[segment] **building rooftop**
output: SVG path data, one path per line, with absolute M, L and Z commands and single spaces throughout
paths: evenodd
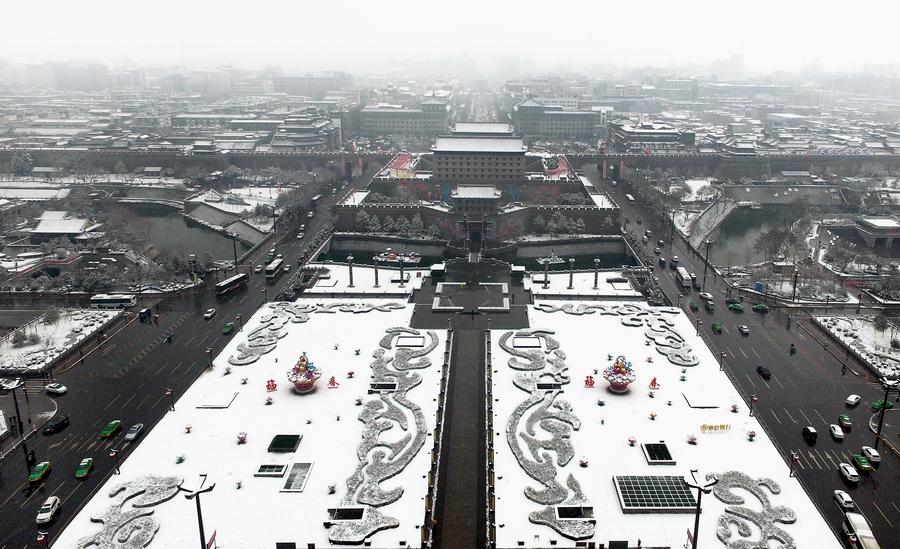
M 454 199 L 499 199 L 501 196 L 501 191 L 493 186 L 469 185 L 460 185 L 451 191 L 451 197 Z
M 895 229 L 900 228 L 900 223 L 891 218 L 880 218 L 870 217 L 860 219 L 860 222 L 871 227 L 881 229 Z
M 524 153 L 526 149 L 523 144 L 522 138 L 516 137 L 460 137 L 438 136 L 432 151 L 439 153 L 444 152 L 449 152 L 453 153 L 460 152 L 493 153 Z
M 509 124 L 505 123 L 481 122 L 457 122 L 453 128 L 452 133 L 461 135 L 470 134 L 485 134 L 512 135 L 513 131 Z

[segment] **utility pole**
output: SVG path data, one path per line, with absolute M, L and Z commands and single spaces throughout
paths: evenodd
M 693 488 L 696 488 L 698 492 L 696 509 L 695 514 L 695 521 L 694 525 L 692 549 L 697 549 L 698 540 L 699 524 L 701 508 L 702 495 L 711 493 L 712 487 L 718 483 L 718 479 L 713 475 L 711 480 L 705 483 L 698 481 L 696 477 L 698 470 L 694 470 L 690 470 L 694 483 L 685 481 L 687 485 Z
M 876 450 L 881 437 L 885 412 L 887 407 L 887 403 L 889 396 L 889 392 L 900 384 L 900 381 L 896 380 L 889 380 L 884 377 L 881 381 L 884 386 L 885 390 L 880 412 L 878 426 L 873 446 Z
M 704 270 L 702 287 L 705 291 L 706 287 L 705 285 L 706 283 L 707 270 L 709 259 L 708 261 L 709 249 L 712 242 L 708 239 L 705 241 L 706 247 L 705 253 Z
M 27 442 L 16 393 L 16 389 L 20 387 L 24 387 L 24 383 L 21 377 L 13 380 L 11 384 L 7 384 L 3 389 L 8 389 L 12 392 L 16 416 L 16 422 L 21 439 L 26 465 L 26 470 L 30 470 L 30 463 L 28 458 L 29 454 L 27 446 Z
M 200 549 L 206 549 L 206 541 L 203 523 L 200 495 L 212 491 L 215 487 L 215 483 L 214 483 L 206 488 L 200 488 L 194 491 L 189 490 L 180 486 L 176 487 L 180 491 L 187 492 L 184 497 L 189 500 L 193 499 L 195 500 L 198 519 L 198 524 L 200 539 Z M 201 487 L 206 479 L 207 474 L 201 474 Z
M 793 281 L 792 302 L 796 302 L 796 295 L 799 276 L 799 270 L 795 268 L 793 279 Z

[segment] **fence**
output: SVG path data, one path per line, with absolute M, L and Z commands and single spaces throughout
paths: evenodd
M 438 522 L 436 518 L 437 509 L 441 508 L 443 504 L 443 496 L 439 488 L 446 464 L 441 460 L 443 449 L 443 430 L 446 411 L 446 406 L 449 372 L 452 356 L 453 330 L 448 321 L 448 325 L 443 356 L 440 387 L 434 434 L 435 445 L 432 449 L 431 464 L 428 481 L 428 491 L 426 497 L 425 519 L 422 530 L 422 547 L 432 547 L 435 541 L 435 527 Z

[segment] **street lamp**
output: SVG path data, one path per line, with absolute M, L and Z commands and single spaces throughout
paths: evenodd
M 27 439 L 25 434 L 16 392 L 16 389 L 24 386 L 24 382 L 21 378 L 17 378 L 9 382 L 5 383 L 2 387 L 3 389 L 8 390 L 12 393 L 15 410 L 16 421 L 26 462 L 26 470 L 30 469 L 30 463 L 28 457 L 29 453 L 27 447 Z
M 712 491 L 712 487 L 718 483 L 718 479 L 713 475 L 707 475 L 707 479 L 712 478 L 705 483 L 698 481 L 696 477 L 698 470 L 690 470 L 693 482 L 685 481 L 687 485 L 698 490 L 693 537 L 692 549 L 696 549 L 698 541 L 699 522 L 701 510 L 701 502 L 703 493 L 708 494 Z
M 119 461 L 118 450 L 116 449 L 112 449 L 109 453 L 110 458 L 114 459 L 115 463 L 115 474 L 117 475 L 121 474 L 120 472 Z
M 569 265 L 569 282 L 568 289 L 573 289 L 574 267 L 575 259 L 571 257 L 568 261 Z
M 790 453 L 790 470 L 789 477 L 794 477 L 794 467 L 796 463 L 799 463 L 800 457 L 797 452 L 792 450 Z
M 236 320 L 238 321 L 239 325 L 239 331 L 242 331 L 243 326 L 242 321 L 242 315 L 240 314 L 236 314 Z
M 756 394 L 752 394 L 750 398 L 749 414 L 752 418 L 753 417 L 754 405 L 758 400 L 758 396 Z
M 881 381 L 885 389 L 884 397 L 882 401 L 877 431 L 875 435 L 874 448 L 877 449 L 881 436 L 885 412 L 887 407 L 887 403 L 890 391 L 900 385 L 900 380 L 889 380 L 883 377 Z
M 211 356 L 212 350 L 209 346 L 205 352 L 206 352 L 208 360 L 208 368 L 212 368 L 213 365 Z
M 50 546 L 50 536 L 49 532 L 45 531 L 38 531 L 38 535 L 36 539 L 36 542 L 48 547 Z
M 594 261 L 594 284 L 593 288 L 596 289 L 598 288 L 598 284 L 599 268 L 601 262 L 599 258 L 595 258 Z
M 354 287 L 353 278 L 353 258 L 352 254 L 347 256 L 348 267 L 349 273 L 349 283 L 348 287 Z
M 374 260 L 374 280 L 375 278 L 374 287 L 377 288 L 379 287 L 378 262 L 379 264 L 379 262 L 377 257 L 375 257 Z
M 697 319 L 697 331 L 696 335 L 698 336 L 700 335 L 700 331 L 703 323 L 702 319 Z
M 720 371 L 724 371 L 724 360 L 726 356 L 726 353 L 724 352 L 720 352 Z
M 180 491 L 187 492 L 184 497 L 188 500 L 194 499 L 196 503 L 197 514 L 198 518 L 198 524 L 200 539 L 200 545 L 201 549 L 206 549 L 207 545 L 205 535 L 203 523 L 200 495 L 211 491 L 215 488 L 215 483 L 206 488 L 199 489 L 194 491 L 189 490 L 179 485 L 177 488 Z M 204 483 L 206 479 L 206 474 L 201 474 Z
M 267 302 L 267 288 L 262 288 L 262 291 L 264 299 L 264 303 Z
M 165 392 L 165 396 L 169 399 L 170 403 L 169 407 L 170 411 L 174 411 L 175 410 L 174 403 L 174 393 L 173 389 L 169 388 L 167 388 Z
M 714 242 L 707 239 L 705 242 L 706 246 L 704 264 L 704 270 L 702 286 L 705 292 L 706 289 L 706 285 L 705 287 L 707 272 L 708 263 L 709 247 Z

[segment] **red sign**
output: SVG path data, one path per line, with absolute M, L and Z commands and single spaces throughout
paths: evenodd
M 218 532 L 214 531 L 206 545 L 207 549 L 211 549 L 211 548 L 215 547 L 216 533 Z

